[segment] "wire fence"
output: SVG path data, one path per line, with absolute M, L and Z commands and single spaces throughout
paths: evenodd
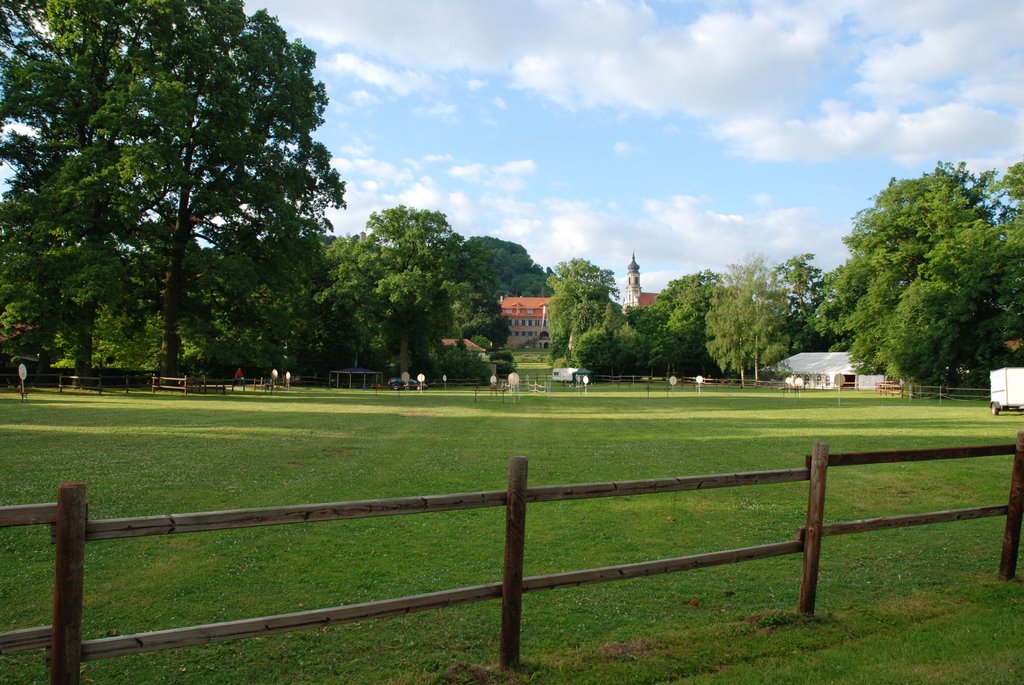
M 774 379 L 741 382 L 740 378 L 689 376 L 587 374 L 585 384 L 583 375 L 578 374 L 570 381 L 553 380 L 549 372 L 519 372 L 521 385 L 535 392 L 549 393 L 553 390 L 583 389 L 586 384 L 647 393 L 681 391 L 771 389 L 786 391 L 797 390 L 784 380 Z M 86 376 L 58 372 L 45 374 L 30 373 L 25 382 L 25 391 L 75 391 L 104 393 L 145 391 L 152 392 L 154 374 L 147 372 L 127 372 Z M 917 400 L 989 402 L 990 388 L 919 384 L 887 381 L 862 387 L 856 384 L 824 390 L 872 390 L 881 395 L 900 396 L 912 401 Z M 203 384 L 227 386 L 231 389 L 244 390 L 261 389 L 270 385 L 270 373 L 265 376 L 242 379 L 190 377 Z M 438 378 L 428 378 L 424 387 L 474 389 L 485 388 L 491 384 L 490 378 Z M 328 377 L 294 375 L 286 387 L 333 389 Z M 21 380 L 16 372 L 0 373 L 0 391 L 18 392 Z M 285 389 L 286 384 L 280 377 L 274 385 L 275 389 Z M 497 375 L 497 383 L 507 383 L 507 375 Z

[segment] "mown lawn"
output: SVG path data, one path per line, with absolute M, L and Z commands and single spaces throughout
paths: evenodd
M 77 479 L 87 483 L 91 519 L 502 489 L 510 455 L 528 456 L 531 485 L 632 479 L 797 467 L 815 440 L 827 440 L 833 452 L 1013 442 L 1024 421 L 1017 415 L 990 416 L 985 403 L 917 402 L 850 392 L 805 392 L 800 398 L 767 391 L 665 389 L 598 384 L 584 394 L 562 387 L 513 401 L 460 390 L 415 392 L 302 390 L 210 396 L 33 394 L 28 403 L 0 394 L 0 505 L 54 501 L 57 483 Z M 825 539 L 816 618 L 797 618 L 798 555 L 638 580 L 529 594 L 524 598 L 523 671 L 511 676 L 495 672 L 500 606 L 492 602 L 308 631 L 86 663 L 83 683 L 674 683 L 908 683 L 1016 683 L 1024 679 L 1023 585 L 997 581 L 1003 519 L 984 520 Z M 292 612 L 491 582 L 501 578 L 503 510 L 481 510 L 96 542 L 87 547 L 85 638 Z M 528 514 L 526 575 L 662 558 L 791 539 L 805 512 L 806 483 L 533 505 Z M 972 460 L 836 469 L 829 473 L 828 521 L 1006 503 L 1010 457 Z M 50 621 L 53 549 L 43 526 L 0 530 L 0 631 L 46 624 Z M 36 650 L 0 657 L 0 683 L 45 682 L 44 653 Z

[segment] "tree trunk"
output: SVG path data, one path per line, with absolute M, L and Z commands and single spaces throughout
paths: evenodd
M 403 332 L 400 338 L 400 374 L 408 372 L 409 368 L 409 337 L 407 333 Z
M 192 235 L 192 221 L 188 214 L 188 193 L 183 193 L 168 252 L 164 280 L 161 334 L 161 356 L 160 361 L 161 373 L 165 375 L 177 375 L 180 358 L 181 342 L 179 331 L 182 298 L 184 293 L 184 261 L 187 247 Z
M 52 356 L 49 350 L 44 348 L 38 352 L 37 373 L 38 374 L 42 375 L 51 373 Z
M 93 333 L 98 305 L 94 300 L 82 305 L 82 315 L 76 336 L 75 353 L 75 375 L 82 377 L 92 376 L 93 339 Z

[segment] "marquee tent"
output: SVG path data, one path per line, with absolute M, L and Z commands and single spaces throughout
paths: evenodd
M 779 363 L 779 371 L 793 378 L 802 378 L 804 387 L 824 389 L 837 387 L 837 386 L 862 389 L 875 389 L 876 385 L 884 381 L 884 375 L 865 375 L 858 373 L 851 363 L 848 352 L 807 352 L 794 355 Z

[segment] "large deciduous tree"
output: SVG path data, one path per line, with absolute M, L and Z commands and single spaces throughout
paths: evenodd
M 873 206 L 857 214 L 853 233 L 845 239 L 852 255 L 843 267 L 836 287 L 842 291 L 862 293 L 842 324 L 852 339 L 851 357 L 865 369 L 925 383 L 959 383 L 985 380 L 988 370 L 1010 358 L 1007 343 L 1022 336 L 1021 225 L 1014 219 L 1015 210 L 1003 203 L 995 172 L 972 173 L 963 165 L 939 164 L 934 171 L 915 179 L 892 181 L 876 198 Z
M 788 345 L 784 330 L 788 306 L 786 288 L 779 282 L 777 270 L 770 265 L 763 256 L 750 255 L 741 262 L 730 265 L 722 278 L 722 284 L 716 291 L 707 316 L 708 350 L 722 369 L 740 372 L 741 384 L 745 383 L 745 372 L 753 369 L 757 383 L 761 368 L 774 364 L 785 357 Z
M 612 271 L 600 268 L 586 260 L 577 258 L 559 264 L 547 282 L 553 293 L 550 303 L 549 329 L 551 334 L 553 357 L 572 356 L 576 341 L 582 334 L 601 325 L 604 319 L 607 305 L 618 293 Z
M 137 263 L 139 213 L 125 198 L 126 183 L 120 171 L 123 112 L 111 95 L 126 83 L 126 42 L 134 25 L 130 10 L 122 3 L 95 1 L 86 12 L 73 0 L 41 2 L 3 11 L 2 94 L 0 98 L 0 120 L 6 128 L 0 145 L 0 160 L 14 171 L 0 211 L 0 249 L 6 277 L 18 285 L 2 294 L 6 328 L 17 325 L 30 329 L 45 359 L 51 351 L 71 356 L 79 375 L 89 375 L 93 354 L 95 322 L 104 307 L 118 307 L 131 282 L 130 268 Z
M 161 366 L 165 371 L 176 370 L 181 354 L 181 324 L 188 311 L 190 292 L 203 276 L 222 266 L 250 276 L 250 292 L 268 291 L 257 314 L 300 283 L 287 277 L 305 263 L 314 238 L 327 230 L 326 209 L 343 205 L 344 185 L 330 165 L 330 153 L 310 136 L 321 123 L 327 101 L 324 86 L 312 78 L 316 55 L 300 43 L 290 41 L 275 20 L 262 10 L 247 18 L 240 0 L 221 0 L 197 5 L 186 0 L 171 0 L 161 3 L 143 3 L 139 46 L 130 50 L 134 78 L 125 93 L 125 108 L 140 115 L 132 117 L 128 145 L 132 176 L 141 179 L 153 200 L 150 214 L 153 246 L 163 257 L 161 317 Z M 213 249 L 212 260 L 198 256 L 205 245 Z M 284 317 L 254 317 L 268 325 Z
M 105 309 L 136 308 L 139 292 L 158 292 L 149 307 L 161 320 L 160 365 L 167 373 L 179 369 L 183 329 L 196 333 L 193 348 L 233 337 L 286 339 L 291 301 L 318 235 L 327 230 L 326 209 L 343 205 L 344 186 L 331 166 L 326 148 L 311 139 L 326 105 L 325 88 L 311 77 L 316 56 L 307 48 L 290 40 L 265 11 L 246 17 L 242 1 L 51 0 L 27 22 L 24 12 L 3 11 L 0 43 L 3 47 L 3 123 L 7 125 L 0 157 L 15 170 L 2 210 L 10 228 L 2 237 L 5 245 L 17 244 L 29 271 L 59 274 L 35 300 L 55 301 L 59 317 L 39 316 L 41 329 L 52 328 L 53 340 L 71 340 L 79 365 L 91 363 L 95 322 Z M 222 303 L 251 302 L 249 311 L 226 312 L 210 310 Z M 48 242 L 53 248 L 35 258 L 25 247 Z M 251 335 L 238 335 L 239 323 L 255 322 Z
M 339 241 L 332 250 L 339 258 L 334 284 L 325 296 L 343 308 L 346 303 L 353 308 L 354 316 L 367 331 L 376 331 L 384 347 L 397 356 L 400 372 L 409 371 L 411 362 L 427 367 L 430 353 L 452 329 L 454 301 L 465 292 L 465 284 L 480 281 L 479 272 L 485 265 L 477 250 L 466 250 L 464 239 L 449 226 L 444 213 L 400 206 L 372 214 L 367 223 L 368 235 L 364 240 Z
M 822 270 L 812 264 L 814 254 L 804 253 L 791 258 L 777 267 L 777 271 L 781 284 L 787 289 L 788 309 L 785 331 L 789 340 L 791 353 L 827 351 L 831 341 L 824 333 L 817 320 L 818 309 L 824 298 L 825 278 Z

